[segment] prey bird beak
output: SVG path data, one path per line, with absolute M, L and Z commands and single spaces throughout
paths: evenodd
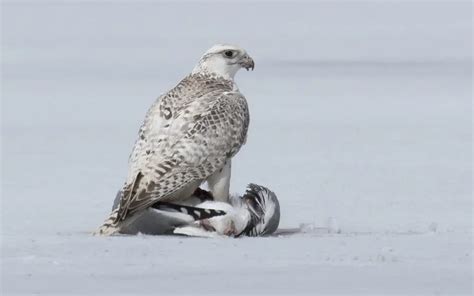
M 247 55 L 245 55 L 241 60 L 239 63 L 240 65 L 248 71 L 250 68 L 253 72 L 255 65 L 254 60 Z

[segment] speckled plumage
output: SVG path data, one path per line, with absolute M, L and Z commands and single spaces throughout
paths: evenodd
M 175 87 L 167 93 L 159 97 L 149 110 L 139 131 L 139 135 L 129 159 L 129 172 L 123 188 L 119 207 L 109 217 L 96 233 L 108 235 L 117 232 L 121 223 L 158 201 L 173 201 L 189 197 L 200 184 L 217 171 L 222 169 L 226 164 L 239 150 L 245 142 L 249 123 L 249 113 L 246 99 L 238 90 L 232 78 L 224 77 L 203 71 L 189 74 Z

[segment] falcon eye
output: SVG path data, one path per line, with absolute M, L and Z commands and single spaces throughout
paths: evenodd
M 229 51 L 225 51 L 224 54 L 225 56 L 231 58 L 233 55 L 234 54 L 233 51 L 227 50 Z

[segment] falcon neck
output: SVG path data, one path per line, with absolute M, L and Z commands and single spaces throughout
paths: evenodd
M 237 84 L 233 80 L 211 73 L 204 73 L 201 72 L 197 73 L 193 73 L 184 80 L 189 81 L 195 83 L 201 84 L 201 89 L 206 89 L 211 91 L 217 89 L 224 91 L 237 91 L 238 89 Z
M 235 66 L 230 67 L 230 66 L 224 64 L 224 65 L 217 63 L 212 63 L 208 61 L 204 62 L 201 61 L 201 62 L 197 64 L 195 68 L 193 69 L 192 74 L 205 74 L 218 77 L 227 80 L 234 81 L 234 79 L 235 75 L 239 68 Z

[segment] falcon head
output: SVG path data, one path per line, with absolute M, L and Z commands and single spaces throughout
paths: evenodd
M 212 47 L 203 55 L 192 73 L 194 74 L 198 73 L 215 74 L 232 80 L 239 69 L 244 68 L 247 70 L 254 69 L 255 64 L 253 60 L 244 49 L 234 45 L 224 44 L 217 44 Z

